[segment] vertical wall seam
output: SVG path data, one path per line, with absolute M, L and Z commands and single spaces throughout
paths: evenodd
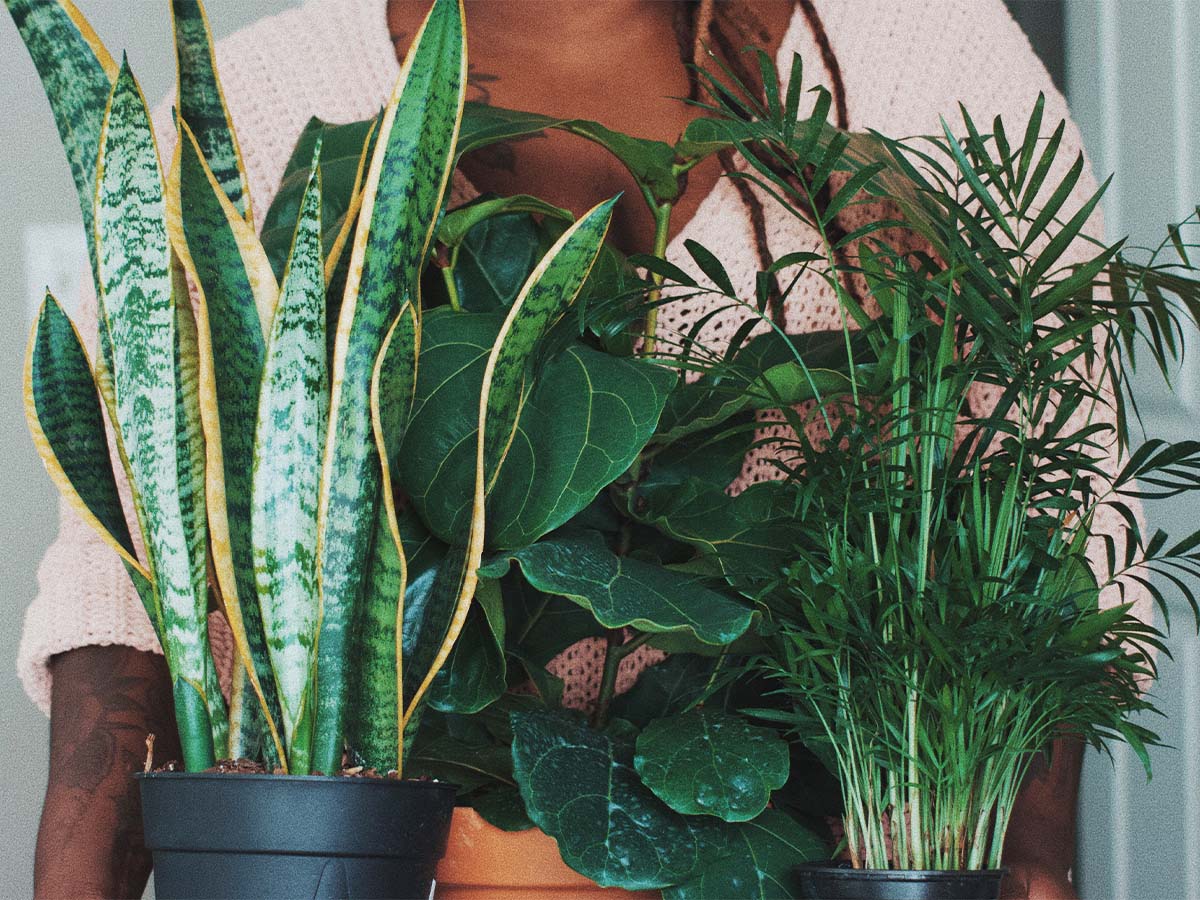
M 1118 27 L 1118 9 L 1116 0 L 1100 0 L 1098 12 L 1098 47 L 1101 64 L 1100 90 L 1102 125 L 1102 166 L 1105 171 L 1112 172 L 1119 170 L 1121 157 L 1121 121 L 1119 103 L 1119 72 L 1121 60 Z M 1125 747 L 1115 747 L 1113 754 L 1112 827 L 1111 842 L 1112 886 L 1115 900 L 1130 900 L 1129 805 L 1130 751 Z M 1112 240 L 1112 234 L 1124 234 L 1123 184 L 1119 176 L 1113 180 L 1106 197 L 1105 210 L 1106 239 Z

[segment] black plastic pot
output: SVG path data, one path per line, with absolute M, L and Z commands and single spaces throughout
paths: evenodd
M 941 870 L 884 870 L 854 869 L 846 865 L 806 864 L 796 867 L 800 888 L 800 896 L 806 900 L 998 900 L 1004 870 L 945 871 Z
M 413 898 L 429 900 L 436 866 L 446 850 L 456 788 L 444 783 L 356 778 L 243 774 L 155 773 L 139 775 L 146 846 L 153 854 L 156 895 L 163 900 L 190 898 Z

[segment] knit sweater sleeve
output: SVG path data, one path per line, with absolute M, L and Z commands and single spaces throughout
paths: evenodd
M 263 20 L 216 44 L 218 70 L 243 151 L 254 202 L 256 225 L 260 226 L 297 137 L 311 115 L 334 123 L 365 118 L 379 111 L 399 70 L 386 27 L 385 0 L 311 0 L 303 6 Z M 28 696 L 48 713 L 51 690 L 50 659 L 56 654 L 87 645 L 121 645 L 161 653 L 152 627 L 120 559 L 66 503 L 60 502 L 60 529 L 38 568 L 38 592 L 27 610 L 16 666 Z M 174 98 L 167 98 L 154 109 L 154 124 L 164 162 L 170 158 L 175 139 L 170 108 Z M 95 348 L 96 302 L 89 276 L 75 316 L 86 343 Z M 231 653 L 227 630 L 210 621 L 210 636 L 219 668 L 226 669 Z M 138 532 L 125 489 L 126 515 L 136 536 Z

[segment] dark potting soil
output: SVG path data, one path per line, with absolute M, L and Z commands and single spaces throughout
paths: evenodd
M 283 775 L 287 773 L 280 766 L 270 770 L 260 762 L 244 758 L 218 760 L 215 765 L 202 771 L 207 774 L 270 774 Z M 386 780 L 403 780 L 423 782 L 433 780 L 426 776 L 415 778 L 401 779 L 396 770 L 390 770 L 382 774 L 375 767 L 347 766 L 334 773 L 335 777 Z M 149 771 L 157 773 L 185 771 L 177 761 L 173 760 L 156 767 Z M 323 777 L 324 772 L 314 771 L 311 775 Z

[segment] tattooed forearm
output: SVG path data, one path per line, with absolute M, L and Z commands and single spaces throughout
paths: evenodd
M 143 846 L 138 788 L 132 774 L 143 766 L 146 734 L 156 734 L 156 755 L 161 762 L 179 756 L 167 669 L 161 657 L 127 647 L 83 647 L 54 657 L 49 781 L 39 830 L 35 867 L 35 895 L 41 897 L 112 897 L 141 896 L 151 865 Z
M 1003 889 L 1004 898 L 1047 897 L 1075 897 L 1075 892 L 1069 880 L 1076 853 L 1076 811 L 1084 745 L 1078 737 L 1061 737 L 1055 741 L 1050 758 L 1041 755 L 1034 760 L 1015 804 L 1005 844 L 1004 863 L 1010 870 Z

